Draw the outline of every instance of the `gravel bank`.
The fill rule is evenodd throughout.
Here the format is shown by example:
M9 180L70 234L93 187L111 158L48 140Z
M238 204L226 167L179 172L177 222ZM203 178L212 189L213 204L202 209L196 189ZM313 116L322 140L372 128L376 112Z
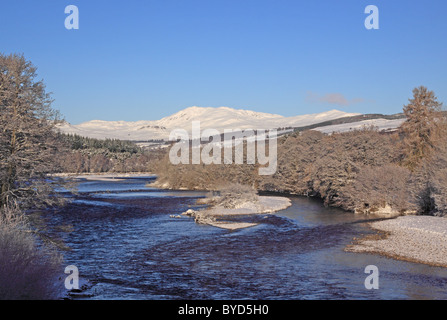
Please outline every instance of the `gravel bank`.
M345 250L351 252L355 252L379 254L393 258L407 261L426 264L434 266L447 267L447 219L438 217L426 216L404 216L394 219L370 223L372 228L380 232L374 236L368 236L362 239L355 239L354 243L348 246Z
M193 216L198 223L206 224L225 229L233 230L245 228L258 225L257 223L237 222L228 221L224 218L228 218L236 216L240 216L258 214L267 214L279 211L291 206L291 200L285 197L269 196L259 196L257 202L252 202L248 201L237 206L237 208L224 208L219 206L215 206L208 209L196 211L190 210L182 214L186 215Z

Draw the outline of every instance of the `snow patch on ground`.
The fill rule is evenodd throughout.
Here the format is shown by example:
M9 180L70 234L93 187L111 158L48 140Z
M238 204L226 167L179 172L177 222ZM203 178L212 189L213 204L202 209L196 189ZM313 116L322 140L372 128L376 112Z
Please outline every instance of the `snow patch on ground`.
M330 134L338 132L346 132L355 130L359 130L366 127L374 126L380 131L396 129L407 119L404 118L400 119L389 120L385 119L379 119L365 120L357 122L343 124L333 125L326 126L313 129L319 131L323 133Z

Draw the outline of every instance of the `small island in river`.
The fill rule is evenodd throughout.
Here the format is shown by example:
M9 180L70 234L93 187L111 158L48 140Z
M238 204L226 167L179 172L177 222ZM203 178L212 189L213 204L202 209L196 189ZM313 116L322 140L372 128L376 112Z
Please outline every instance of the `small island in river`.
M291 201L288 197L268 196L258 196L255 191L249 187L237 184L232 184L222 189L217 193L212 193L207 197L203 199L199 199L198 204L205 204L209 206L201 210L188 210L182 214L194 217L197 223L206 224L221 228L233 230L254 226L258 223L234 221L228 221L237 216L241 216L257 214L266 214L276 212L285 209L291 205Z

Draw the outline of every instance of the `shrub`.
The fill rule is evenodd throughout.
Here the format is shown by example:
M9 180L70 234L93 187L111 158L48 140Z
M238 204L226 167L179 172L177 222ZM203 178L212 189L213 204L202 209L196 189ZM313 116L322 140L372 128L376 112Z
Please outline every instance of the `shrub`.
M231 183L218 188L218 196L211 196L210 204L230 209L238 208L238 207L247 203L248 202L255 202L259 199L256 190L253 189L253 187L236 183Z
M10 300L29 299L36 300L57 298L55 287L60 266L59 256L41 246L38 246L34 237L28 228L26 223L22 215L17 213L17 209L3 208L0 212L0 300Z

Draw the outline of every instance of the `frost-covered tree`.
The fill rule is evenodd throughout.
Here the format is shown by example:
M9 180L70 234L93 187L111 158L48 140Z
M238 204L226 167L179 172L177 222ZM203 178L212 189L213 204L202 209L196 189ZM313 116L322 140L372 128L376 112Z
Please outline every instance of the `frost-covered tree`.
M0 210L14 202L22 209L45 204L53 204L56 198L51 196L54 185L48 181L48 176L55 168L55 159L58 150L61 146L58 141L54 128L58 121L58 113L51 108L52 100L50 94L46 92L43 81L37 79L36 68L21 55L14 54L8 55L0 54Z

